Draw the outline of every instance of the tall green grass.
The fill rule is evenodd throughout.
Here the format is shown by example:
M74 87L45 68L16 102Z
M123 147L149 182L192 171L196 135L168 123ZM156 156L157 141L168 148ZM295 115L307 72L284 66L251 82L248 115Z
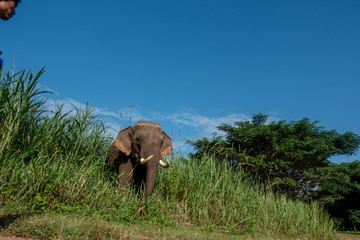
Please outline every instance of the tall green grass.
M309 205L300 201L291 201L282 196L277 196L254 183L241 171L234 171L225 163L219 163L210 157L202 159L186 159L174 161L170 170L160 172L157 191L159 198L164 199L167 204L176 206L168 206L167 214L175 217L179 221L188 221L203 226L221 226L225 229L243 232L258 233L284 234L290 236L306 236L312 239L331 239L334 235L334 226L326 213L315 203Z
M225 164L219 163L207 156L202 159L185 159L179 154L175 154L170 157L172 164L169 169L160 169L154 194L145 201L142 194L138 194L129 187L118 187L117 176L105 166L106 153L111 141L107 135L107 128L104 122L88 107L70 112L64 112L61 106L52 111L47 109L45 93L37 88L38 81L44 70L37 74L21 72L12 77L7 74L1 74L0 105L0 202L3 210L13 211L30 214L51 212L76 214L113 222L131 223L142 222L163 226L171 226L181 224L189 224L199 226L205 231L223 230L237 233L256 234L271 236L278 234L289 236L301 236L312 239L331 239L335 237L333 224L318 205L288 200L284 197L278 197L250 181L242 171L235 171Z
M84 186L90 181L98 182L100 176L91 176L103 172L91 170L102 167L103 165L99 160L104 158L109 141L104 134L106 129L103 123L93 114L91 109L77 110L75 114L63 113L60 105L55 111L46 110L46 101L42 96L45 92L40 91L36 88L39 77L44 73L43 69L37 74L21 72L12 77L7 74L1 75L0 116L0 130L1 134L0 145L0 162L1 166L0 184L1 196L5 194L18 201L37 201L42 193L49 192L49 198L65 204L77 199L88 189Z

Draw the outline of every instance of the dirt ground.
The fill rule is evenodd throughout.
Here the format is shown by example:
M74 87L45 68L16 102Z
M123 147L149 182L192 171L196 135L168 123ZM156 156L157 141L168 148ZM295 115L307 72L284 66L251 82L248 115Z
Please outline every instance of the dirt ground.
M340 240L360 240L360 236L359 235L343 234L337 234L337 236L338 236Z
M353 235L349 234L337 234L337 235L339 238L339 240L360 240L360 236ZM21 238L13 236L14 237L6 237L0 236L0 240L34 240L36 239L28 238Z

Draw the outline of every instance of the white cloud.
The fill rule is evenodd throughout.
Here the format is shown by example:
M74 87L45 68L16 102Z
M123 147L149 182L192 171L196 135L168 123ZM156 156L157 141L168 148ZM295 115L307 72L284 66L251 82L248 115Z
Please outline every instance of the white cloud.
M208 137L212 134L218 131L216 127L222 124L228 124L232 125L235 121L242 121L251 120L251 117L241 113L228 114L224 116L214 117L210 117L194 113L185 112L183 113L178 113L172 114L166 117L165 118L175 123L179 126L186 126L191 127L197 130L201 135L201 136Z
M177 113L166 114L154 113L147 116L139 112L133 107L128 107L120 109L115 112L100 108L91 106L95 114L100 116L110 122L113 129L119 130L121 126L125 127L140 120L153 121L169 121L176 125L178 128L186 127L197 131L202 136L209 136L213 133L219 131L215 128L222 124L232 124L237 121L251 120L251 117L241 113L233 113L223 116L211 117L199 114L192 111ZM56 106L63 106L63 112L70 112L75 115L75 109L85 109L87 105L70 98L58 99L56 100L48 99L47 103L48 107L47 108L51 110L55 110Z
M136 109L128 107L120 109L116 112L106 110L106 109L101 108L88 105L94 110L94 114L99 116L107 121L110 126L109 131L111 135L116 135L118 131L122 128L127 126L132 123L141 120L147 120L148 118L142 114L137 111ZM56 111L58 107L62 106L62 113L69 113L73 116L76 113L75 109L82 110L86 109L87 105L70 98L66 98L64 99L47 99L46 109L53 111Z
M210 137L215 132L219 131L215 128L222 124L232 124L237 121L251 120L251 117L241 113L235 113L224 115L226 116L211 117L188 111L189 112L166 114L154 113L147 116L141 113L134 108L128 107L120 109L116 112L92 106L95 114L100 116L110 122L111 127L114 132L119 131L123 127L140 120L153 121L169 121L181 129L182 128L188 128L196 131L195 136L187 136L190 137ZM75 109L85 109L87 105L70 98L65 99L58 99L56 100L48 99L48 109L55 110L56 106L63 106L62 108L63 112L71 112L71 114L75 114Z
M120 109L116 112L106 110L101 108L88 105L89 106L91 107L95 114L103 117L117 119L120 121L125 122L137 121L146 119L146 117L138 112L137 110L129 108L126 108ZM73 112L75 113L74 109L86 109L87 105L79 102L75 100L70 98L65 98L67 99L56 99L58 100L48 99L47 102L47 108L51 110L55 110L57 106L62 106L63 113L64 112Z
M62 106L62 111L63 113L67 113L70 112L70 115L74 115L75 113L74 109L85 109L86 107L86 105L79 102L75 100L71 99L56 99L58 100L51 99L47 99L47 109L52 111L56 111L58 107Z

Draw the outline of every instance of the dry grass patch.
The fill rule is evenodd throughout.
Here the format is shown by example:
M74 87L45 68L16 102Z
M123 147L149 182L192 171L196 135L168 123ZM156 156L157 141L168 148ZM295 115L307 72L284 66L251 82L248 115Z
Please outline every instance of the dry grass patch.
M262 239L295 239L284 236L262 236L241 235L233 233L227 233L223 231L204 231L197 227L191 226L162 227L153 225L148 226L145 222L137 224L125 224L113 223L95 219L91 219L83 217L67 215L45 215L23 216L8 214L1 214L3 219L8 219L6 226L2 225L0 232L0 236L16 236L25 238L42 239L131 239L207 239L221 239L225 240L240 239L247 239L251 240Z

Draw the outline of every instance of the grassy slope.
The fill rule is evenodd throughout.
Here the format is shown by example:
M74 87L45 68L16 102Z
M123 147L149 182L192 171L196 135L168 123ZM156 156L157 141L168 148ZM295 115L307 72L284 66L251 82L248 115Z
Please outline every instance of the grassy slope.
M45 101L36 86L41 73L35 75L22 72L13 78L2 74L0 100L0 201L3 212L19 214L23 216L10 224L11 228L2 231L9 234L20 233L24 236L42 237L78 239L80 235L86 238L96 238L100 233L102 238L114 238L134 235L149 239L154 233L157 237L186 238L191 238L192 234L200 234L199 238L212 238L216 233L222 238L238 236L271 236L278 240L286 236L290 239L333 239L335 235L333 225L326 214L315 204L308 205L301 202L289 201L282 197L277 197L249 181L241 170L234 171L225 164L220 164L209 157L202 159L184 159L179 153L170 157L172 165L168 170L160 169L154 195L146 201L128 187L119 188L115 181L117 177L105 165L106 150L111 141L106 136L106 128L103 122L94 116L91 107L71 113L62 113L61 107L51 113L45 110Z
M18 236L37 239L130 239L221 239L225 240L236 239L245 239L249 240L256 239L292 240L297 239L313 239L302 236L289 236L281 234L263 233L251 234L239 233L228 230L207 230L200 227L189 225L166 226L156 225L148 225L147 222L134 224L126 224L119 222L109 222L76 215L68 215L50 214L27 216L0 214L0 222L3 227L0 231L0 236Z

